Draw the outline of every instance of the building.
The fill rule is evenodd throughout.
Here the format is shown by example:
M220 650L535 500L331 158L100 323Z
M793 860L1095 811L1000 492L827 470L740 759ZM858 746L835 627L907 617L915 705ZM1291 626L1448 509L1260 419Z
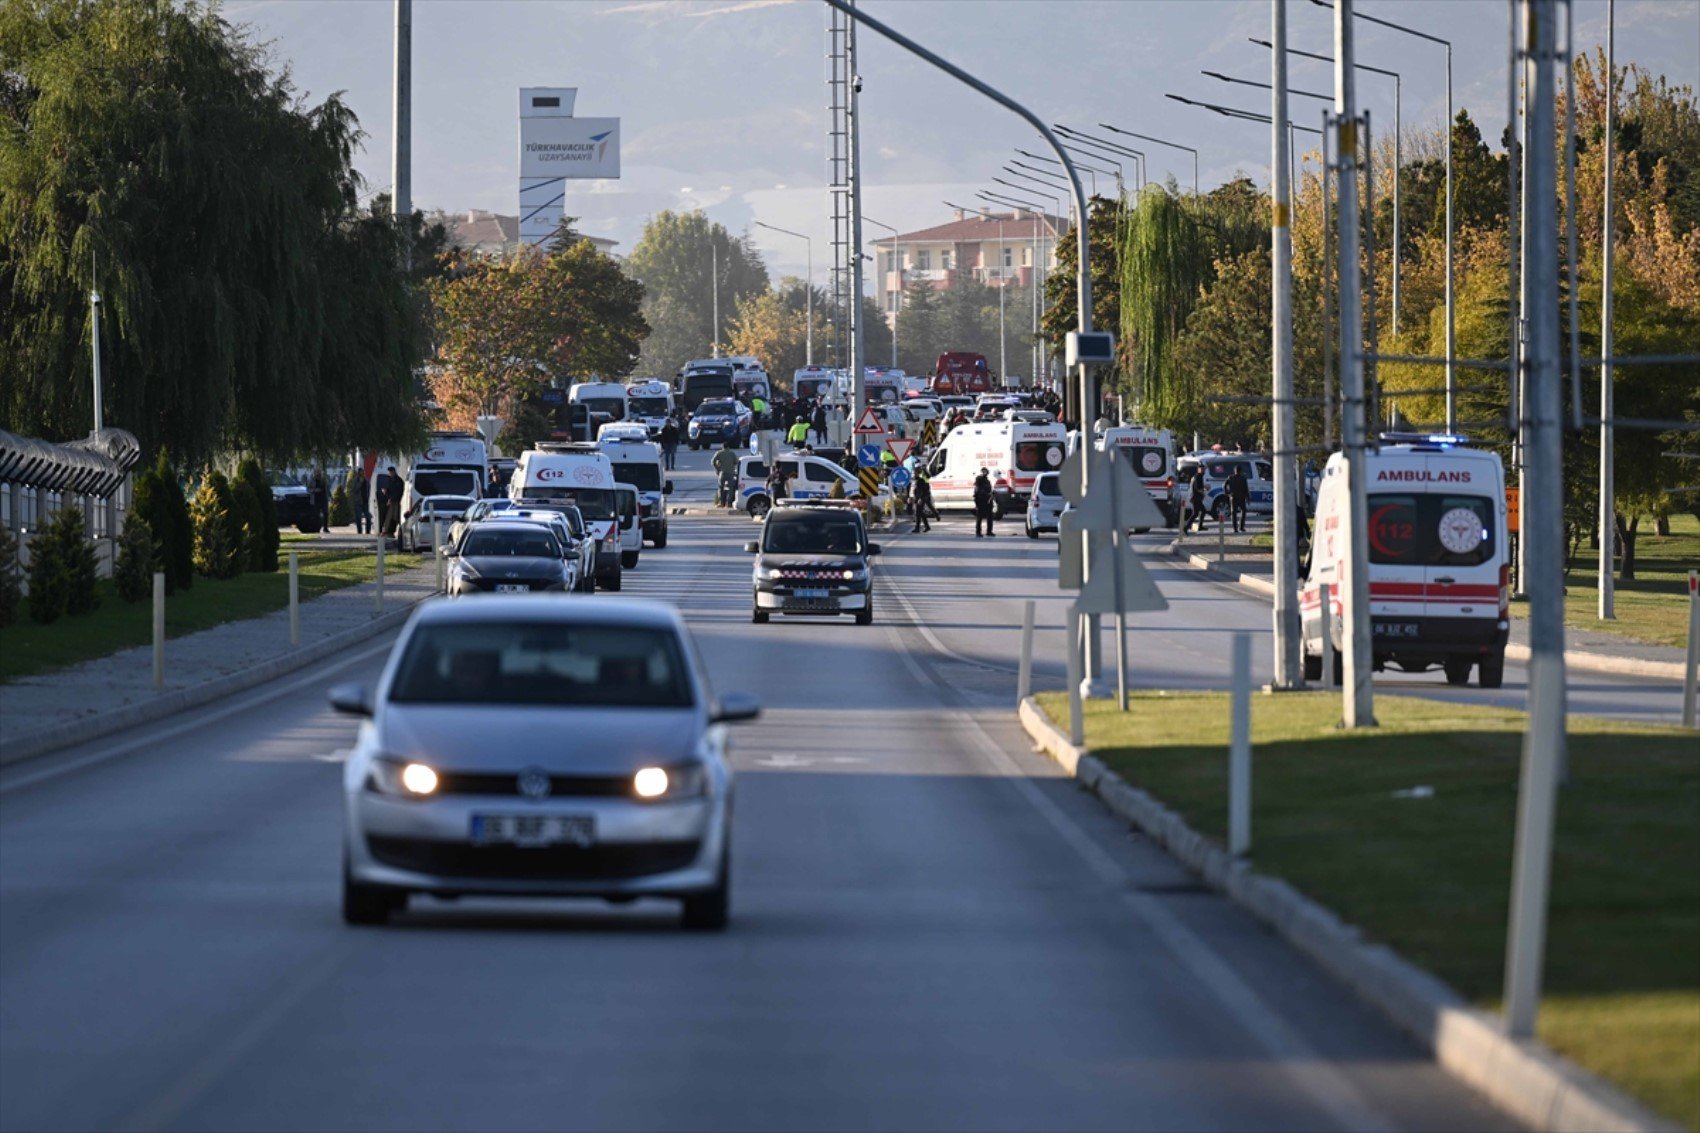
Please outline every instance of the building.
M963 278L972 278L991 286L1030 286L1036 262L1046 274L1056 265L1056 243L1067 227L1065 220L1034 210L970 214L958 208L951 222L870 242L878 254L875 275L876 298L885 312L897 311L902 287L921 279L938 290L950 290Z
M491 213L484 210L473 209L432 218L441 220L447 230L449 244L481 257L500 257L513 253L519 247L519 217ZM600 251L612 257L617 241L580 233Z

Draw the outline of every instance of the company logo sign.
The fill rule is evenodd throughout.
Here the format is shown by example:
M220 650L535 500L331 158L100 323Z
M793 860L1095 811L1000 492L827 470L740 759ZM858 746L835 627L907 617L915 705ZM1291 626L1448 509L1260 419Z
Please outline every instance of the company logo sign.
M520 123L520 178L616 178L620 177L619 120L610 118L523 118Z

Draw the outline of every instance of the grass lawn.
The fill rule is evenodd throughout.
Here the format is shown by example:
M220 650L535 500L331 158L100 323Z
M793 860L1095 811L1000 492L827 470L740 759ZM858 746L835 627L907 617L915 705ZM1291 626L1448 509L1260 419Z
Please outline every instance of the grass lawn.
M1378 730L1340 732L1338 695L1318 692L1253 698L1253 859L1258 870L1284 878L1488 1009L1496 1009L1501 989L1523 713L1384 695L1377 697ZM1692 1129L1700 1129L1700 744L1679 729L1576 718L1570 722L1570 782L1560 795L1540 1036L1546 1043ZM1207 836L1225 839L1227 695L1147 693L1123 716L1110 701L1087 704L1086 738L1093 752L1132 783L1156 795ZM1067 719L1063 693L1040 696L1052 719ZM1395 792L1431 786L1432 798L1399 798Z
M1615 593L1615 621L1600 621L1597 617L1597 560L1595 552L1586 550L1572 561L1566 580L1566 625L1575 628L1617 633L1641 641L1680 648L1686 645L1687 619L1687 571L1700 568L1700 519L1688 514L1671 516L1671 535L1661 537L1654 533L1650 522L1644 521L1636 541L1636 580L1618 583ZM1525 616L1526 602L1514 603L1516 615Z
M119 599L109 579L98 582L99 608L87 615L61 618L45 627L27 620L27 603L16 624L0 631L0 681L43 672L97 658L125 648L148 645L152 639L152 600L130 604ZM166 634L173 638L228 622L256 617L288 606L288 576L286 567L275 574L248 573L229 580L196 579L192 588L170 595L166 601ZM376 556L359 550L300 554L300 598L304 602L327 592L374 579ZM418 555L387 554L386 575L413 568L421 561Z

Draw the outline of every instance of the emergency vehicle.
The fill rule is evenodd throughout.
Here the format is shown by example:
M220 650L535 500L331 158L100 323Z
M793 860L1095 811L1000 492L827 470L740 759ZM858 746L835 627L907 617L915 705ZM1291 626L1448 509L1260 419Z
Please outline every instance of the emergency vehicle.
M511 500L560 500L577 505L596 549L595 562L596 584L615 592L622 588L622 517L613 466L609 456L595 444L572 442L544 442L521 454L509 491Z
M835 401L836 385L836 376L833 370L823 366L811 364L793 371L793 392L795 397L800 400L824 401L830 403Z
M481 498L487 485L488 451L485 441L477 435L456 431L433 431L424 452L397 461L398 472L404 481L402 511L404 516L414 513L425 498L436 496L459 496ZM381 470L389 465L387 458L379 458L375 466ZM373 491L375 495L377 479L373 476Z
M668 382L659 378L627 385L627 420L643 424L652 438L660 433L675 406L674 391Z
M641 539L648 539L657 549L667 546L668 524L666 513L666 497L672 493L674 483L665 475L660 445L637 437L605 437L599 440L599 446L609 456L617 483L632 485L638 492Z
M860 491L858 477L831 460L811 453L790 452L777 456L777 462L788 478L787 493L790 500L821 500L831 498L833 484L839 485L842 498L848 498ZM737 506L752 516L763 516L772 506L767 481L771 470L765 458L759 454L740 458L738 475Z
M1006 482L1012 506L1023 508L1040 474L1059 470L1064 462L1066 434L1060 423L1036 424L1019 421L970 422L950 431L927 462L933 497L937 506L972 506L974 482L981 468L987 469L995 486L999 480Z
M1129 459L1136 473L1163 515L1167 527L1178 526L1178 512L1173 497L1175 480L1173 432L1136 425L1112 426L1098 435L1094 443L1098 450L1117 449L1118 459Z
M976 394L990 392L994 389L986 357L982 354L963 352L943 352L938 357L931 382L931 390L938 394Z
M594 429L609 422L624 420L627 414L628 400L626 386L613 382L579 382L572 385L568 393L569 403L585 405Z
M1464 685L1476 667L1481 688L1501 687L1509 622L1509 584L1504 477L1499 456L1451 436L1385 434L1382 448L1365 454L1368 583L1374 669L1392 665L1410 673L1440 665L1449 684ZM1343 454L1335 453L1326 464L1316 512L1311 563L1301 593L1305 675L1313 681L1322 677L1322 633L1327 632L1334 644L1335 680L1339 679L1343 638L1342 563L1348 553L1345 526L1348 498ZM1331 587L1326 626L1320 600L1320 585Z

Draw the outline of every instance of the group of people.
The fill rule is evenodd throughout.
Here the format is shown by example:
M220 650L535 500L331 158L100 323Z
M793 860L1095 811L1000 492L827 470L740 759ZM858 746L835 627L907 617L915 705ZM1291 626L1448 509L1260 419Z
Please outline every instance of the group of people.
M1193 469L1184 503L1180 526L1183 532L1190 530L1202 532L1206 521L1211 515L1208 499L1208 486L1204 468L1201 463ZM1235 462L1232 471L1224 483L1224 494L1228 504L1228 514L1218 521L1231 524L1230 530L1236 533L1245 533L1250 486L1242 462Z

